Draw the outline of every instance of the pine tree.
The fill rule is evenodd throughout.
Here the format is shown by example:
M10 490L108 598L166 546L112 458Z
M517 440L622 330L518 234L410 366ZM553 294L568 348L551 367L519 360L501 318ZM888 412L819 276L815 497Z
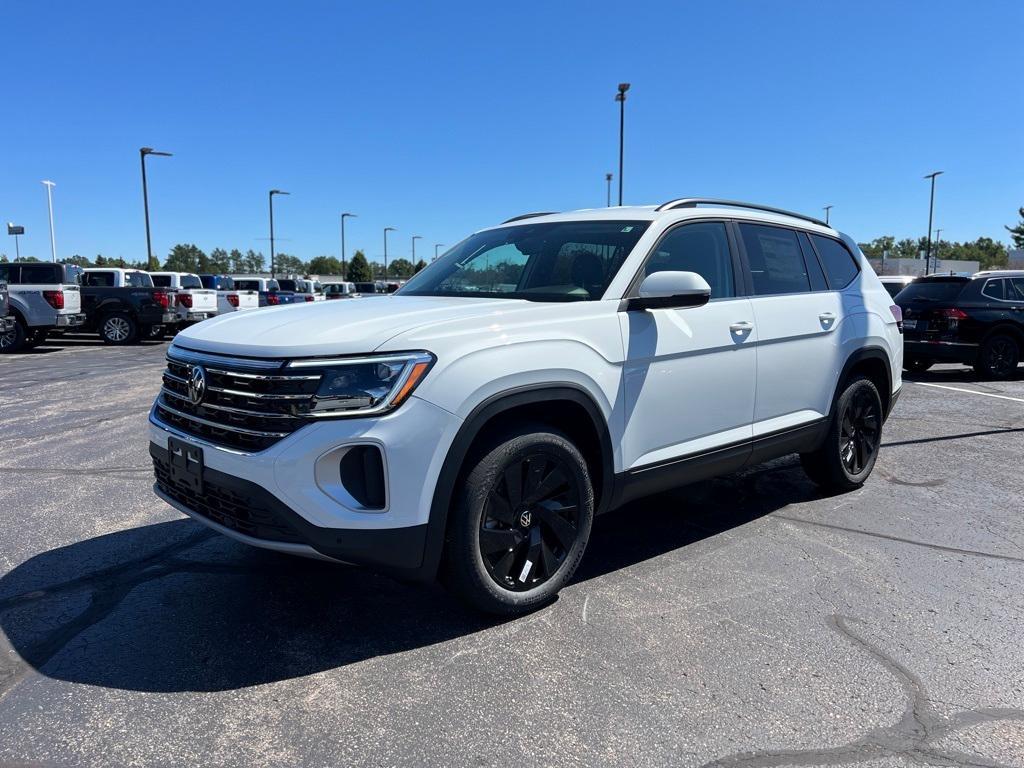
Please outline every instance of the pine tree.
M372 272L364 254L361 250L357 250L353 255L348 265L348 272L347 279L353 282L371 282L373 278Z
M1021 220L1016 227L1012 227L1006 226L1006 229L1009 231L1015 247L1019 249L1024 247L1024 207L1020 207L1018 213L1021 219Z

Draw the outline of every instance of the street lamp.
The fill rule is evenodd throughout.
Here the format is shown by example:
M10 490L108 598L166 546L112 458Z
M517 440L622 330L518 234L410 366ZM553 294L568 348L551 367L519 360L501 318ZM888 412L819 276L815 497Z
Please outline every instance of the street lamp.
M437 243L434 246L435 250L435 254L434 258L435 262L439 256L438 255L438 250L440 247L444 247L445 244Z
M929 217L926 253L925 275L929 274L929 269L931 250L931 240L933 216L935 185L935 180L938 175L942 175L944 171L937 171L922 177L931 180L931 187L929 211Z
M139 149L141 163L143 192L147 250L147 268L154 271L158 265L154 263L151 246L150 225L148 205L148 194L145 159L147 155L164 156L168 157L173 155L167 152L157 151L149 147L144 147Z
M388 268L387 255L387 235L389 231L397 231L397 229L393 227L384 227L384 276L385 282L387 279Z
M831 205L827 205L822 208L825 212L825 222L827 226L830 221L830 210L835 206Z
M415 244L417 239L423 239L422 236L417 235L413 235L411 239L412 247L412 263L414 267L416 263L415 248Z
M620 120L619 143L619 163L618 196L618 205L622 207L623 201L623 166L624 144L624 106L626 98L626 93L630 87L630 83L620 83L615 98L616 101L620 103Z
M609 172L605 174L605 178L607 186L607 201L606 206L610 208L611 200L611 183L613 178L613 174Z
M935 240L935 244L936 258L938 259L940 254L941 246L941 234L942 228L936 228L935 233L936 233Z
M345 221L346 217L353 218L358 217L356 214L345 212L341 214L341 255L342 277L347 279L346 266L345 232Z
M288 192L272 188L269 193L270 234L270 251L271 261L270 266L271 280L275 275L275 261L274 238L273 200L274 195L290 195Z
M56 261L55 237L52 198L52 188L56 186L55 183L49 180L44 180L40 182L47 188L50 233L51 239L51 249L52 259L55 264Z

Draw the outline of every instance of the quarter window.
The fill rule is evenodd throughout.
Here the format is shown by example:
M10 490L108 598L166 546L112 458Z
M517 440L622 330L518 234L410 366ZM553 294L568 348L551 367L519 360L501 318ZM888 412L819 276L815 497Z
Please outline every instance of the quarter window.
M26 284L52 284L61 283L57 273L59 269L53 265L39 264L23 264L21 270L21 283Z
M850 252L842 243L830 238L812 234L811 237L827 273L832 289L837 290L847 287L857 275L859 270Z
M110 287L114 285L114 272L89 272L84 275L84 284L87 286Z
M646 263L644 276L663 271L688 271L701 275L710 285L712 298L727 298L736 296L733 264L725 224L721 222L700 222L681 226L671 231L664 237Z
M740 223L739 225L753 280L754 294L759 295L770 295L805 292L810 292L810 282L795 231L777 227Z
M1002 300L1004 299L1004 293L1003 286L1005 281L1001 279L988 280L982 291L983 295L991 299Z
M1008 298L1014 301L1024 301L1024 278L1013 278L1008 280L1007 289L1007 294Z

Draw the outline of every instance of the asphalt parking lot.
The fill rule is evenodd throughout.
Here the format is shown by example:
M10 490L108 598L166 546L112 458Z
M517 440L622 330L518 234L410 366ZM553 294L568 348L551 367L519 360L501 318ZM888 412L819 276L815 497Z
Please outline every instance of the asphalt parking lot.
M910 381L885 431L883 450L871 480L857 493L823 498L803 475L795 457L631 505L599 520L581 571L555 604L526 618L496 623L468 613L436 586L406 585L367 572L249 549L184 518L152 495L145 418L159 384L165 343L111 349L82 336L0 360L0 761L5 765L136 765L821 766L1024 766L1024 471L1024 367L1015 382L981 383L965 367L941 366Z

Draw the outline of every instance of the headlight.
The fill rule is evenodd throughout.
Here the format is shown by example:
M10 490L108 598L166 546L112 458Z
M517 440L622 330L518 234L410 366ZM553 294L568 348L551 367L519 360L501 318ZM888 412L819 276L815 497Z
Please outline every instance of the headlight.
M378 414L393 410L406 400L423 378L435 360L434 356L426 352L411 352L325 360L307 360L293 361L288 364L288 370L319 369L322 373L318 388L309 406L308 416L357 416Z

